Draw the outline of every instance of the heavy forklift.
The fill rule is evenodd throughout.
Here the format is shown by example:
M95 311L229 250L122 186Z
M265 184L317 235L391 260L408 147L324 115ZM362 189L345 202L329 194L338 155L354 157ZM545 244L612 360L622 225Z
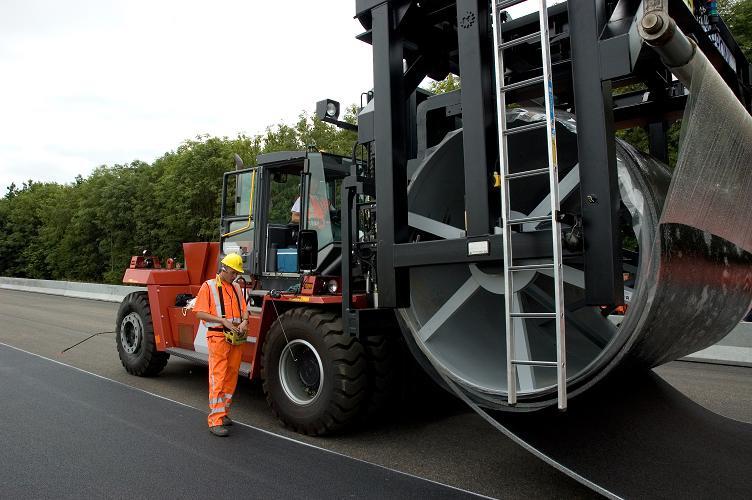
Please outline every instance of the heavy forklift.
M687 63L696 53L705 55L744 110L752 105L750 66L723 23L702 1L574 0L549 7L541 1L538 12L514 20L506 12L521 0L356 0L356 15L366 31L357 37L373 46L374 86L358 115L357 139L351 158L310 150L262 154L251 169L239 163L224 176L219 243L184 243L185 269L158 269L135 257L123 281L148 287L125 298L117 316L117 345L124 367L134 375L157 375L171 355L206 363L206 341L188 304L205 280L214 277L221 256L234 251L243 256L245 273L240 279L252 312L240 376L261 380L271 409L284 424L302 433L319 434L340 430L389 400L390 389L406 382L396 363L403 345L436 381L482 408L518 412L567 407L568 398L584 392L625 359L651 366L711 343L749 307L749 291L742 286L725 293L717 329L692 336L672 325L635 323L652 303L645 301L653 262L647 248L655 248L661 208L672 174L666 167L668 127L687 106L689 83L675 80L668 67ZM651 158L616 138L615 130L638 126L647 129ZM451 73L462 77L461 90L435 96L418 86L427 76L439 80ZM324 99L316 107L320 119L352 130L339 119L339 102ZM728 250L726 263L742 266L750 254ZM625 321L615 325L611 313L631 301ZM290 207L300 198L300 224L290 224ZM674 243L698 240L690 227ZM698 261L711 257L694 248ZM721 272L716 261L707 268Z
M391 359L383 351L397 332L381 332L364 343L342 331L341 318L341 184L351 171L352 159L311 149L299 152L278 152L259 155L256 166L248 169L236 155L236 169L225 173L223 181L220 243L184 243L185 269L161 269L158 258L134 258L125 273L124 284L146 284L148 292L134 292L123 301L117 319L119 353L126 370L135 375L153 375L161 371L170 355L208 364L205 335L188 304L204 281L215 276L219 256L235 252L242 256L246 273L239 278L250 312L248 334L239 375L255 380L261 378L270 406L281 421L301 432L319 434L340 428L365 411L374 412L385 388L383 379L394 377ZM297 197L301 223L291 223L291 212ZM367 306L367 294L359 293L352 298L359 307ZM328 208L315 214L309 207L314 202Z

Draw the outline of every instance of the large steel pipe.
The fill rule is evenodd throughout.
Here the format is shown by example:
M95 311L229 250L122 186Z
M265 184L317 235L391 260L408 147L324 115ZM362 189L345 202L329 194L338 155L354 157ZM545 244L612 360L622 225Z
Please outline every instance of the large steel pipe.
M690 40L686 36L676 24L674 20L668 15L667 6L662 0L648 0L644 2L644 13L638 24L638 30L643 40L657 52L666 66L674 71L674 68L680 68L688 64L697 53L695 44ZM677 76L686 86L690 85L691 74L685 71L679 71Z
M609 316L599 307L585 306L583 270L576 262L564 262L568 391L574 397L626 359L649 367L677 358L717 342L740 320L752 300L752 259L749 254L723 238L680 224L659 224L671 176L666 166L617 140L618 177L622 206L623 232L640 253L636 268L625 264L624 271L631 275L624 292L630 299L626 317ZM556 371L546 367L520 366L518 375L519 403L512 409L505 404L507 391L503 272L501 264L455 264L411 268L411 306L399 312L410 341L422 352L423 360L482 407L516 410L533 410L556 404ZM412 179L409 190L409 205L415 240L461 237L464 227L464 211L461 132L453 132L427 156ZM562 211L579 212L576 130L575 117L561 112L557 117ZM553 320L519 320L515 328L516 359L555 360L555 334ZM553 311L553 279L546 270L519 273L514 285L519 309L524 312ZM540 129L509 136L510 162L514 171L545 167L546 159L544 132ZM511 195L513 212L523 215L545 215L548 204L546 183L532 178L515 181ZM540 112L517 109L507 116L511 128L541 119ZM546 231L545 226L524 226L523 231Z

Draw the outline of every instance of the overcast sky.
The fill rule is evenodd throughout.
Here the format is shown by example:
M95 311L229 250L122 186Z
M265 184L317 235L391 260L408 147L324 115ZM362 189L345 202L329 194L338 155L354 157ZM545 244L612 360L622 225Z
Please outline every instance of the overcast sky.
M254 135L279 122L294 123L301 111L314 112L316 100L332 97L346 105L359 102L361 92L372 88L372 56L370 46L354 38L364 30L354 17L356 0L180 0L0 0L0 197L12 181L18 185L27 180L69 183L79 174L86 176L96 167L140 160L149 162L200 134L234 137L238 133ZM515 17L534 7L522 5L510 10Z
M354 17L355 0L278 0L274 1L224 0L207 1L141 0L0 0L0 197L12 181L18 184L26 180L72 182L77 174L86 175L97 166L141 160L149 162L199 134L235 136L238 132L253 135L278 122L293 123L301 111L313 112L317 99L331 97L345 104L358 102L361 92L372 87L371 47L353 38L363 30Z

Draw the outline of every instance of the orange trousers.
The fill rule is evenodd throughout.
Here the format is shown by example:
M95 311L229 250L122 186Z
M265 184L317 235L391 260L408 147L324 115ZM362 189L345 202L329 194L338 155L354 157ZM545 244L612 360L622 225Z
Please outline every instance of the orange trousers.
M207 338L209 358L209 404L210 412L208 418L209 427L217 426L222 424L222 418L228 414L238 379L243 349L243 345L234 346L225 341L224 337L213 336Z

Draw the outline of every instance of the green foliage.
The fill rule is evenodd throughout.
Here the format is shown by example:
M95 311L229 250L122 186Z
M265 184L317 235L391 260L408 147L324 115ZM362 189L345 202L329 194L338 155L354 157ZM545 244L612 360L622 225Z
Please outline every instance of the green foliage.
M189 140L149 164L139 161L124 165L100 166L87 177L77 176L73 183L64 185L29 181L20 186L11 185L0 202L0 275L30 278L119 283L131 257L146 249L163 258L182 256L182 242L218 240L223 173L234 169L234 154L239 154L247 166L255 166L257 154L283 150L303 150L308 146L349 156L356 137L355 133L339 129L303 114L293 126L282 124L269 128L262 134L251 137L241 135L232 139L204 136ZM298 179L289 178L285 184L274 184L280 200L273 205L277 212L272 214L282 222L288 222L290 209L297 196ZM355 107L350 107L344 120L354 121Z
M19 189L12 185L7 194L0 202L0 265L4 271L2 274L7 275L34 278L43 278L50 275L51 269L44 246L46 222L65 188L53 183L37 183L30 180Z
M721 0L719 3L719 12L722 18L727 25L735 40L745 55L748 60L752 60L752 0Z
M456 76L450 72L445 79L440 81L432 81L429 85L428 90L435 94L440 94L449 92L460 89L461 85L460 77Z

